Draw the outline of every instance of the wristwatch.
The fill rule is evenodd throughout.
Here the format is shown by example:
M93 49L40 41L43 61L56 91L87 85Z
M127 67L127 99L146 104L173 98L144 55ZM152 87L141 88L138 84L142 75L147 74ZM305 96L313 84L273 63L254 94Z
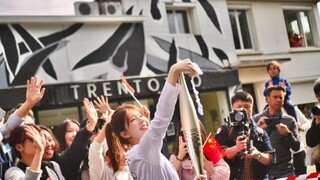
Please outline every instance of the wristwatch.
M260 151L257 157L254 158L258 160L261 158L261 153Z

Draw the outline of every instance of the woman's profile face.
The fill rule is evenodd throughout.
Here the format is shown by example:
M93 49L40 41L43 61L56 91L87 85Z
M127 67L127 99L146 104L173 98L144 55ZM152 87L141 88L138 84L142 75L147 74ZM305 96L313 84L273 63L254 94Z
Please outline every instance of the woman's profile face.
M69 122L66 129L65 135L65 139L67 147L70 147L72 143L73 142L76 135L79 130L79 126L76 124L72 122Z

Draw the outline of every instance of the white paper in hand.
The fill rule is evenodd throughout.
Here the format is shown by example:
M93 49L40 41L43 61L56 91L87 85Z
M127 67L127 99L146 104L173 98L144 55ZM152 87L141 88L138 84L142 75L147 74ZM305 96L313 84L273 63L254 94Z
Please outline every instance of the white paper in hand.
M198 75L202 75L203 73L203 72L197 64L193 62L192 64L194 67L198 74Z

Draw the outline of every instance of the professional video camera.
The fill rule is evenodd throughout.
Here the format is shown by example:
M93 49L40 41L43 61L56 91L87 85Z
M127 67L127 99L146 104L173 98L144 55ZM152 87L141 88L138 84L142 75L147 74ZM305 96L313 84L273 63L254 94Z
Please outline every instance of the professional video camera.
M320 116L320 105L317 105L313 107L312 110L312 114L315 116Z
M224 119L225 121L229 126L229 127L233 127L234 130L237 135L237 137L240 136L244 137L243 138L243 139L248 138L249 141L249 125L250 121L249 121L247 112L244 108L240 108L233 111L229 114L229 116ZM242 156L249 154L249 149L251 148L251 144L250 142L250 146L247 147L247 150L245 150L237 155Z
M244 108L240 108L238 109L237 109L233 111L229 114L229 116L224 119L227 124L228 122L228 125L233 127L240 126L247 126L249 125L249 121L248 117L247 112Z

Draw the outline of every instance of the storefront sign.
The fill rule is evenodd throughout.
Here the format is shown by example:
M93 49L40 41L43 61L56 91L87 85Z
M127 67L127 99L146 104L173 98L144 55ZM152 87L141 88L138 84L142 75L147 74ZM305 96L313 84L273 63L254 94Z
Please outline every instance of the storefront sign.
M74 83L56 84L43 86L47 89L41 102L37 106L45 107L65 105L72 105L81 103L84 98L94 99L94 97L103 95L108 97L110 101L116 101L122 99L131 99L130 95L122 85L120 80L113 80L109 81L95 81ZM232 70L224 72L208 72L201 76L194 79L195 85L198 91L219 89L239 84L238 73L236 70ZM128 83L135 89L135 96L138 98L145 98L159 95L164 85L167 75L162 76L138 78L127 78ZM23 102L25 99L25 87L14 87L6 89L0 89L0 99L1 97L0 107L7 109L15 107L19 103ZM190 78L186 76L187 83L189 83L188 87L191 89Z

